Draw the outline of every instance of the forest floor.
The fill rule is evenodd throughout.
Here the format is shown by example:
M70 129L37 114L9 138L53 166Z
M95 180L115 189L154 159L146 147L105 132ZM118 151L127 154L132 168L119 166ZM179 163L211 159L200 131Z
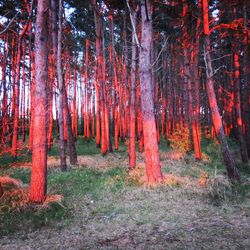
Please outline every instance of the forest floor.
M124 145L119 151L102 156L98 152L93 143L82 142L78 147L78 165L69 167L68 172L61 172L59 168L59 162L56 150L51 152L48 161L48 191L49 195L58 194L63 194L63 201L57 201L48 208L32 208L28 206L11 208L13 201L0 199L0 249L13 250L18 249L250 249L250 176L249 165L242 167L242 184L230 185L226 177L218 148L215 143L209 142L204 147L204 159L199 162L195 161L192 155L185 155L170 149L164 141L160 146L160 156L165 183L157 187L149 187L145 185L143 154L137 153L137 170L128 171L128 157ZM30 171L30 162L25 162L26 158L17 166L12 163L4 164L3 156L0 160L0 176L8 175L22 180L23 198L28 187Z

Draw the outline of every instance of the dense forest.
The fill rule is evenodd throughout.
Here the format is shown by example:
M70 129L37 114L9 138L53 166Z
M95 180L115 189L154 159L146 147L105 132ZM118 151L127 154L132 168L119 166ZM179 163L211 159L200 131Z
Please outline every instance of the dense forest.
M224 176L223 192L216 190L219 199L230 189L237 198L240 188L246 197L250 188L249 178L250 136L250 2L246 0L124 0L94 0L84 1L62 0L0 0L0 165L0 210L7 222L9 212L18 213L25 207L33 213L55 202L65 209L61 195L52 193L50 162L53 155L56 161L57 174L61 177L72 174L77 168L86 167L91 170L91 164L84 164L81 157L91 151L112 166L117 163L123 177L119 178L142 179L143 187L153 192L165 185L184 185L183 178L196 178L198 187L206 189L214 183L210 173L217 173L216 160L221 167L218 171ZM176 169L179 160L192 171L192 166L197 166L198 175L194 176L188 172L183 175L171 170L172 163ZM15 171L26 164L29 173L24 177ZM82 178L83 182L99 182L98 172L94 166L95 172L96 178ZM25 189L13 202L13 190ZM126 249L120 238L118 244L111 246ZM135 249L137 244L128 243L128 249ZM241 247L250 246L249 237ZM65 179L65 187L70 184L71 177ZM28 187L23 188L21 182L22 177ZM187 247L203 248L199 244ZM171 245L176 249L185 245ZM126 236L125 242L132 240ZM213 249L220 245L217 241ZM214 153L209 155L208 148ZM247 225L244 232L249 232ZM98 248L94 243L91 247ZM5 249L15 249L10 246Z

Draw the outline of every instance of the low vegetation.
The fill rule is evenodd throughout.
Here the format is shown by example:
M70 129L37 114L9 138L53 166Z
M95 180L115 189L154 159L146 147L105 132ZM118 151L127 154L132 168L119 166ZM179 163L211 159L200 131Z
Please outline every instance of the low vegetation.
M7 154L1 157L1 180L4 192L0 199L0 227L1 249L20 249L25 246L34 249L65 249L202 249L227 249L232 248L247 249L250 245L249 239L250 227L250 177L249 166L241 166L242 180L240 184L232 185L228 182L217 144L208 140L203 142L203 148L204 156L202 161L194 161L193 156L168 147L164 139L160 147L160 155L164 179L162 185L155 187L147 187L144 178L145 167L143 154L137 153L137 169L128 172L128 162L126 149L123 145L119 151L103 156L99 155L93 141L87 142L80 137L77 142L79 155L77 166L70 166L67 172L60 172L57 145L53 147L48 160L48 191L49 195L45 204L38 206L30 205L27 201L27 191L29 186L30 164L21 158L18 164L14 163ZM235 157L238 158L238 152L235 151Z

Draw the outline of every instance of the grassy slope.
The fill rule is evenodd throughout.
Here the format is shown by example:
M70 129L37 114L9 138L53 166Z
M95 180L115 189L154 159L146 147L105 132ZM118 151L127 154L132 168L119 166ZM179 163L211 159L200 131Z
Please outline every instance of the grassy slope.
M225 171L221 162L217 144L206 141L203 146L203 151L206 155L206 161L195 162L190 154L178 159L170 159L171 152L164 141L160 144L162 168L164 173L170 173L176 176L183 177L183 182L175 182L155 188L148 188L141 185L135 175L127 174L127 159L125 147L121 148L118 152L104 157L97 155L98 151L92 141L88 143L79 138L78 143L78 153L89 157L80 159L80 164L71 168L68 172L62 173L57 167L49 168L48 173L48 193L53 194L64 194L64 200L62 204L53 204L51 209L39 209L27 208L20 211L11 210L8 201L4 201L7 206L0 205L1 210L0 219L0 233L1 249L19 249L25 246L34 249L124 249L216 249L220 247L226 249L246 249L250 247L249 237L250 229L250 212L249 181L250 173L246 170L242 171L243 177L243 184L230 187L223 175ZM12 160L7 156L0 159L2 168L0 175L8 174L15 178L19 178L28 186L30 169L7 167ZM200 173L205 171L208 175L208 187L199 187L198 180ZM143 155L138 154L138 165L143 167ZM56 156L59 148L55 146L50 154ZM100 162L104 164L100 167Z

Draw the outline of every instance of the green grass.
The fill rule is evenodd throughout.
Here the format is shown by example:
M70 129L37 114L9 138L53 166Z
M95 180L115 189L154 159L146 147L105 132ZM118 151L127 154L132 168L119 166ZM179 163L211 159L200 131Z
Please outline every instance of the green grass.
M61 194L64 196L63 207L57 204L53 204L50 209L33 209L28 207L21 211L12 210L11 208L0 206L0 232L0 236L16 232L19 230L27 231L31 231L38 228L46 226L53 226L55 221L62 221L64 225L70 223L72 215L71 211L75 205L71 203L76 199L81 199L84 197L88 197L93 200L99 199L103 194L108 192L115 193L120 191L124 186L124 179L126 175L126 172L124 168L112 168L105 171L100 171L93 169L84 168L82 169L77 169L66 172L61 172L53 169L48 171L48 194ZM10 168L4 172L14 178L20 179L25 183L29 183L30 171L25 169ZM10 206L8 202L4 205Z
M0 209L0 236L14 233L18 231L29 232L42 227L63 227L68 225L73 222L75 211L82 205L84 210L88 205L87 199L100 205L95 206L90 212L92 217L104 215L117 216L123 216L125 212L125 201L120 200L120 204L115 204L116 198L121 199L120 196L125 195L130 192L138 193L138 197L142 200L140 192L150 192L152 191L144 191L136 181L132 179L128 180L126 167L112 167L108 169L93 169L79 166L79 168L73 168L66 172L62 172L58 169L48 169L48 194L61 194L64 196L63 207L56 203L52 205L50 209L35 209L31 207L20 211L9 209ZM208 140L202 140L202 151L209 158L209 162L195 162L192 154L188 154L180 161L168 162L163 168L163 173L171 173L182 176L188 176L198 179L201 171L205 171L212 177L216 174L224 174L225 170L220 153L219 146L212 141ZM7 154L0 158L0 175L9 175L14 178L22 180L24 184L29 184L30 176L30 170L10 166L13 162L13 158ZM77 151L79 155L95 155L100 153L100 149L96 147L94 140L87 141L80 136L76 142ZM230 199L234 202L241 202L249 196L250 188L249 182L243 180L242 184L233 185ZM160 193L164 191L164 197L175 190L181 194L183 186L177 186L175 187L165 187L153 192ZM170 149L166 140L164 138L159 145L160 151L169 151ZM54 145L48 155L58 157L59 153L59 145ZM125 157L127 150L126 145L120 144L120 149L114 154L119 154ZM249 166L242 166L241 171L244 178L247 178L250 174ZM30 161L30 155L26 151L26 155L18 157L17 162L23 162ZM145 211L145 217L142 212L142 219L137 218L138 221L147 221L146 213L152 213L152 211ZM132 203L137 200L137 196L131 199L128 194L127 201ZM81 210L83 219L88 215ZM176 195L170 198L175 200ZM234 150L235 145L231 141ZM150 199L150 197L145 198Z
M49 173L48 178L48 185L52 190L64 195L65 198L70 197L79 197L85 195L92 197L93 199L97 199L100 194L101 194L103 189L110 187L112 191L117 191L121 189L124 181L125 175L125 169L119 168L114 168L104 171L100 171L93 169L84 168L82 169L77 169L66 172L53 172Z
M6 235L20 231L26 232L30 232L41 227L47 226L54 227L54 222L58 221L69 220L70 216L70 211L64 208L57 204L52 204L50 209L35 210L31 208L27 208L22 211L13 211L2 213L0 213L0 236Z

